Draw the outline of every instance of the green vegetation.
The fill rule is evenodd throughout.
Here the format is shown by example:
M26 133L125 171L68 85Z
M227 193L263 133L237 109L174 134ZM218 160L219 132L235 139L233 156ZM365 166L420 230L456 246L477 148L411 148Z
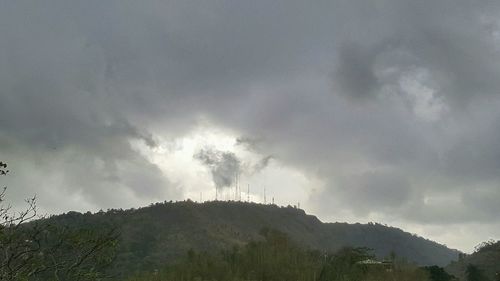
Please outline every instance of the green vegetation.
M82 214L73 212L49 218L48 222L55 225L62 225L72 228L84 227L103 228L118 226L121 236L116 251L116 258L110 270L110 274L122 277L145 270L149 271L160 268L164 265L174 263L181 259L189 249L199 252L212 254L232 249L235 245L241 247L252 241L260 241L264 239L259 230L265 227L272 228L287 234L292 241L305 248L331 252L335 252L344 246L373 248L374 255L380 258L389 256L392 250L399 256L422 265L445 265L459 253L433 242L396 229L377 224L350 224L342 223L326 224L319 221L316 217L307 215L302 210L292 207L282 207L240 202L209 202L201 204L188 201L174 203L166 202L139 209L121 210L110 210L93 214L89 213Z
M171 264L182 258L189 249L199 252L206 252L212 254L231 249L235 246L242 247L252 241L262 241L264 238L259 230L266 227L275 229L288 235L292 241L305 248L329 252L335 252L345 246L356 247L368 247L372 249L375 256L382 259L394 252L398 256L421 265L437 265L444 266L457 257L459 252L447 248L434 242L404 232L399 229L376 224L323 223L313 216L305 214L303 210L292 207L282 207L242 202L208 202L200 204L188 201L174 203L170 202L157 203L144 208L125 210L110 210L93 214L72 212L47 219L51 224L72 227L84 227L105 228L116 226L121 234L115 261L111 268L111 273L123 276L142 271L161 268L165 264Z
M456 280L458 279L454 276L445 271L445 269L441 267L435 266L429 266L422 268L427 271L429 276L430 280L435 281L451 281Z
M464 280L476 281L476 280L480 281L485 280L496 281L500 279L499 272L500 274L500 241L487 241L476 246L474 253L470 255L462 255L459 261L453 262L446 268L448 271Z
M485 276L483 271L482 271L477 267L475 265L469 264L466 268L465 272L467 281L488 281L489 279Z
M403 261L391 262L389 267L372 264L368 265L361 262L374 258L367 248L343 248L333 255L301 248L290 240L286 235L278 231L266 229L260 232L266 238L262 241L257 242L253 241L242 247L234 247L229 250L222 251L215 255L205 252L189 251L184 259L173 265L130 277L127 281L157 281L162 280L181 281L201 281L206 280L229 281L257 280L266 281L342 281L346 280L355 281L409 280L422 281L429 280L426 271Z
M35 197L27 200L27 206L23 211L14 212L9 205L5 204L5 187L0 195L0 280L32 281L43 280L60 281L64 280L79 281L101 280L101 278L106 277L105 268L112 262L114 255L114 249L117 239L117 235L114 229L105 229L83 227L71 228L60 225L55 225L44 219L38 218ZM0 175L8 174L7 164L0 162Z

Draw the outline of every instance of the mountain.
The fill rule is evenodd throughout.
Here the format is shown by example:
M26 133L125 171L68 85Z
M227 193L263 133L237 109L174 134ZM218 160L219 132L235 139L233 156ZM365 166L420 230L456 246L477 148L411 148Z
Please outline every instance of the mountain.
M121 240L114 269L119 272L127 271L132 272L147 269L152 269L185 256L186 252L191 248L200 251L216 251L238 245L243 245L252 240L261 240L260 230L265 227L275 229L285 233L301 246L322 251L335 251L344 246L362 246L374 249L374 254L381 258L389 256L392 252L398 256L422 265L445 265L458 257L459 251L450 249L445 246L403 231L399 229L376 224L323 223L314 216L306 214L303 210L291 207L240 202L224 202L218 201L202 203L195 203L191 201L175 202L167 202L154 204L140 209L118 210L110 210L93 214L89 212L82 214L74 212L51 217L46 221L71 227L85 226L89 227L117 227L121 233Z
M465 280L466 271L468 266L472 265L476 267L481 271L482 271L487 278L492 281L495 280L500 280L500 276L495 273L500 273L500 241L494 242L492 241L481 244L472 255L461 255L458 261L455 261L446 267L447 271L463 280Z

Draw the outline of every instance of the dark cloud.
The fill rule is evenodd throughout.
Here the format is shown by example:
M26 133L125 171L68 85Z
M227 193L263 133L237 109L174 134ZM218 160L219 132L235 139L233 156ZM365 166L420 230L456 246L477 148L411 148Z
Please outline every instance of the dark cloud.
M329 183L325 190L320 192L319 196L313 198L322 212L337 213L343 210L348 210L358 217L367 217L372 214L377 213L387 213L389 218L391 212L405 210L407 206L415 200L410 180L397 171L372 171L343 176Z
M181 197L181 192L155 164L133 146L137 142L153 148L163 140L187 135L203 121L246 137L237 142L263 157L270 155L277 161L321 182L325 188L310 194L310 208L326 216L340 209L360 220L376 212L383 220L397 217L400 221L422 225L449 222L466 224L478 220L497 225L493 217L499 210L493 203L498 199L498 157L500 86L498 62L500 58L500 5L495 1L437 1L383 0L366 3L344 0L311 2L297 1L151 1L87 1L80 3L61 1L7 1L0 4L0 133L1 155L24 180L10 174L11 185L19 186L12 196L21 197L38 189L53 195L55 207L68 194L83 202L82 208L137 204L151 200ZM242 164L228 154L217 180L219 186L231 185L229 174ZM206 164L215 155L206 152L203 158ZM345 203L362 202L361 208ZM346 204L328 204L337 199ZM264 167L270 158L263 158L261 163ZM62 204L56 210L72 208Z
M257 173L263 170L268 166L270 162L273 158L270 154L269 156L266 156L260 159L257 163L253 165L252 170L253 173Z
M221 190L225 188L230 188L234 187L235 182L241 171L241 162L234 153L230 152L217 150L212 148L207 148L201 150L196 153L193 157L198 160L209 168L211 172L213 181L217 189Z
M359 99L364 99L375 95L379 89L379 83L374 71L375 56L369 50L364 50L359 46L353 43L352 44L346 43L347 44L341 47L338 53L339 58L336 71L333 73L335 78L334 83L338 84L340 93Z
M246 136L241 136L236 139L236 145L243 146L247 149L252 151L261 149L262 141L263 140L258 138Z

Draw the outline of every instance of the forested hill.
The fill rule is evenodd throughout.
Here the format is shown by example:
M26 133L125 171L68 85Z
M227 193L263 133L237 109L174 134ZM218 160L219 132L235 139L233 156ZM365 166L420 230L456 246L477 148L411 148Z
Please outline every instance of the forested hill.
M471 266L476 268L480 273L480 274L485 276L489 280L500 280L500 276L496 275L497 272L500 273L500 241L496 242L486 242L479 246L473 254L469 255L462 255L459 261L451 263L446 269L450 273L463 279L466 275L469 267L470 272Z
M76 212L50 217L49 222L71 226L92 226L106 225L106 227L117 226L122 234L115 265L118 270L123 269L129 271L142 270L156 267L184 256L190 248L200 251L215 251L237 245L243 245L249 241L262 239L259 233L263 227L272 228L285 233L302 246L323 251L334 251L344 246L364 246L374 249L374 254L380 257L386 257L393 251L398 257L404 257L421 265L437 264L443 266L458 257L458 251L403 231L399 229L376 224L323 223L314 216L308 215L302 210L292 207L279 207L275 205L267 205L239 202L208 202L200 204L189 201L172 203L160 203L139 209L121 210L110 210L106 212L80 214Z

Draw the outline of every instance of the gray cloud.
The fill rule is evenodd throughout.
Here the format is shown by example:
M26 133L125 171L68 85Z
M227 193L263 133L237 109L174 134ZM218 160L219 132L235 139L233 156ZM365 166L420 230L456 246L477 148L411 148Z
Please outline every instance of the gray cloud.
M310 193L310 209L325 217L341 211L353 214L358 220L376 212L380 217L424 225L449 222L467 224L478 220L498 226L496 219L500 162L498 155L500 88L499 72L500 6L496 1L437 1L383 0L366 3L339 0L308 3L301 1L140 1L90 1L71 3L66 1L28 2L11 1L0 4L0 140L2 155L18 176L9 175L10 186L19 186L13 197L21 197L38 189L49 194L72 194L91 206L103 207L180 196L180 192L156 166L133 148L131 142L139 141L153 147L160 136L167 138L185 135L198 125L200 119L248 137L239 141L261 156L271 155L282 163L324 183L323 191ZM346 202L362 201L362 211ZM218 185L226 185L228 180L222 177ZM57 211L72 207L60 205ZM336 200L343 204L328 204Z
M376 94L379 89L379 83L374 71L374 65L375 55L355 44L350 44L348 43L341 47L338 54L339 58L336 71L334 73L335 81L340 87L339 92L358 99L368 98L369 97Z
M347 202L354 203L355 207L355 212L369 212L375 210L391 209L398 208L408 203L411 198L409 192L411 188L410 184L407 179L396 173L378 172L369 172L349 178L343 179L338 183L339 189L335 194L344 194L345 198L341 202Z
M269 156L266 156L260 159L257 163L253 165L252 170L253 173L257 173L263 170L268 166L270 162L273 158L270 154Z
M229 188L234 187L236 177L240 174L241 170L241 162L234 153L230 152L217 150L212 148L208 148L198 151L193 157L200 161L210 169L213 181L217 189L221 190L225 188Z

